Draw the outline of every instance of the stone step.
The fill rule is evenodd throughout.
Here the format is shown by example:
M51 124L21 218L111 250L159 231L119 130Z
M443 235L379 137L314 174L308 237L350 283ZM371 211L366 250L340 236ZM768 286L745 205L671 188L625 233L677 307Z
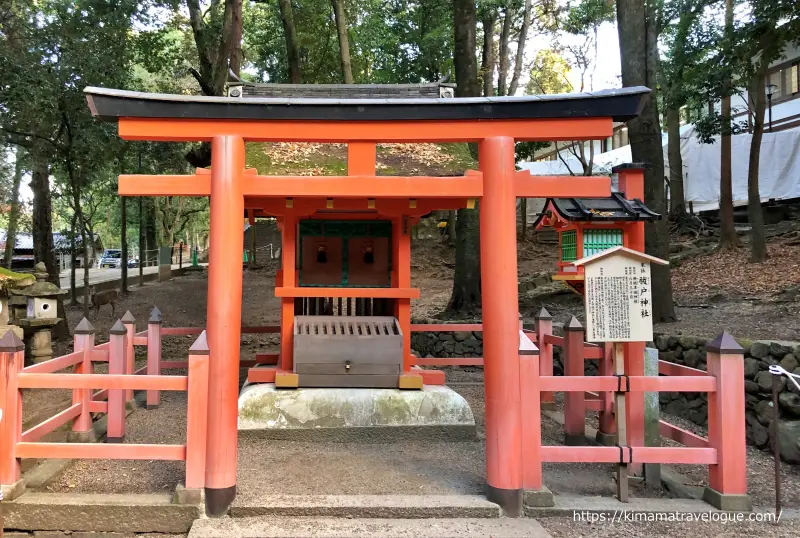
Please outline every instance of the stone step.
M246 494L237 496L230 510L230 515L234 518L241 518L257 516L317 517L338 518L385 518L408 519L437 518L497 518L501 516L501 510L497 505L478 495L261 495L250 497Z
M298 517L253 517L244 518L202 519L195 521L188 536L192 538L297 538L301 537L340 538L359 536L374 538L468 538L472 537L515 538L547 538L551 536L535 519L516 519L357 519Z

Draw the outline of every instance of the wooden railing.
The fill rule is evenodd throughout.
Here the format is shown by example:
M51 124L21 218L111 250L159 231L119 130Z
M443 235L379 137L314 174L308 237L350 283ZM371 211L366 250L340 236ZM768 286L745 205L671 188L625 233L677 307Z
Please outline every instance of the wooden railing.
M541 485L541 462L593 462L616 463L627 469L627 464L662 463L709 465L709 487L721 494L746 495L745 435L743 353L733 339L726 332L707 348L708 371L704 371L659 360L659 376L629 376L624 373L621 345L615 351L611 344L600 346L584 342L584 330L574 317L566 327L562 338L547 333L549 326L541 323L543 315L539 320L540 355L521 358L523 402L538 407L545 403L545 396L557 392L564 392L564 431L566 444L585 445L586 411L599 411L600 425L599 431L610 438L619 437L615 446L542 446L540 433L523 432L527 464L524 468L524 489L539 489ZM683 445L682 447L628 446L625 406L627 395L645 392L708 392L708 438L702 437L662 420L659 425L661 435ZM553 376L552 363L545 364L545 353L551 358L552 349L546 346L562 346L564 376ZM598 376L585 376L585 360L599 360ZM627 500L627 488L617 490L621 500ZM534 366L526 365L532 361L539 362Z
M85 318L76 328L74 338L75 352L24 368L24 345L10 330L0 342L0 484L10 486L20 480L20 460L26 458L182 460L186 462L185 487L195 489L204 487L206 434L208 405L208 369L209 353L205 332L201 332L189 351L187 375L162 375L160 371L150 374L151 364L134 372L133 345L148 345L148 356L154 349L160 356L160 339L152 341L160 326L160 313L155 317L156 310L150 320L148 331L135 333L135 321L129 313L112 327L109 342L95 346L95 330ZM125 436L126 402L132 399L134 390L147 391L149 404L151 394L160 394L161 390L184 391L188 393L186 443L178 445L152 444L119 444ZM72 389L72 404L57 414L22 432L22 389ZM107 414L107 435L105 443L90 442L93 438L93 414ZM41 442L42 438L67 424L71 424L71 437L78 442ZM95 362L108 362L108 374L93 373Z

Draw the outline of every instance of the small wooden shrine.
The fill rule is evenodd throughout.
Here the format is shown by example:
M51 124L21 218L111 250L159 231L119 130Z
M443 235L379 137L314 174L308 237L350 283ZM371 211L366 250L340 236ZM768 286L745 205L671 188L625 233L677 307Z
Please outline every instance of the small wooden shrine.
M632 248L632 237L637 235L637 224L661 219L661 215L650 210L639 197L626 197L626 192L612 192L610 197L590 198L551 198L546 201L543 211L534 224L536 230L551 228L555 230L558 236L560 258L557 264L558 270L552 279L561 281L578 293L583 294L583 267L574 265L575 261L588 257L618 246ZM634 165L625 165L614 168L615 173L629 169Z

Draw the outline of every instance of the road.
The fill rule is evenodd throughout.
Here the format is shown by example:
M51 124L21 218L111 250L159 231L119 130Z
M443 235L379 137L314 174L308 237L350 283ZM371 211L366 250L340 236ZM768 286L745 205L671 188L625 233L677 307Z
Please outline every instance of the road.
M111 281L118 281L121 277L121 269L103 268L91 268L89 272L89 277L90 285ZM60 273L61 289L67 289L70 287L70 274L71 272L68 268ZM79 268L76 271L76 287L83 288L84 278L83 269ZM150 266L143 269L144 274L158 273L158 266ZM129 278L138 276L139 272L139 268L129 268L128 271ZM179 264L172 264L173 269L179 269ZM183 264L186 266L191 264Z

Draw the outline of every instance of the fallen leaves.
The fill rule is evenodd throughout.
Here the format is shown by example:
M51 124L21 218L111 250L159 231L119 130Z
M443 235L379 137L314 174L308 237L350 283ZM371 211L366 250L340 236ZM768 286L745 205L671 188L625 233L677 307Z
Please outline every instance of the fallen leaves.
M779 291L790 285L800 283L800 246L793 245L783 240L770 242L767 249L769 258L763 263L758 264L750 263L750 251L747 246L684 260L679 267L672 270L672 283L675 294L695 297L708 295L712 287L724 293L752 295L769 295Z

